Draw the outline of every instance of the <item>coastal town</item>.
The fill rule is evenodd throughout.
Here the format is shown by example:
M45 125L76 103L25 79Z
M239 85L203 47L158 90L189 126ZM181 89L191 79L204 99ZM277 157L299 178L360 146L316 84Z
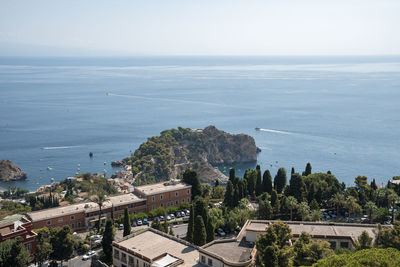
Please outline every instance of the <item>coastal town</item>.
M29 207L28 201L33 202L46 198L54 202L48 208L38 208L33 204L33 209L5 216L0 222L0 242L19 239L24 248L28 251L28 261L36 266L54 266L57 262L71 266L115 266L119 267L134 266L257 266L273 260L264 247L270 242L281 242L276 253L291 252L290 264L310 266L338 252L357 253L362 245L366 249L374 247L394 246L385 243L384 233L394 234L400 226L396 223L399 185L397 176L390 180L386 188L376 186L373 181L368 185L366 177L356 177L355 187L343 188L331 173L313 173L309 163L301 175L292 170L288 184L285 170L281 168L273 180L268 169L262 174L259 166L254 170L248 170L242 179L237 178L232 168L227 183L222 186L217 179L213 184L201 183L195 170L185 170L180 178L136 186L129 165L110 179L100 175L79 175L41 187L34 193L35 201L25 192L10 189L2 193L2 209L10 202L23 206ZM43 238L44 232L49 235L47 243L57 246L51 235L66 230L74 248L64 256L52 256L57 247L47 251L42 248L46 242ZM302 262L296 252L301 241L314 246L309 248L314 258ZM366 193L376 199L376 204L366 200L363 209L360 204ZM310 192L308 188L318 187L320 183L330 185L320 192ZM94 186L103 183L103 189L84 187L86 181ZM270 236L279 236L284 240L264 241ZM387 213L380 215L379 210L383 211L388 204ZM355 192L359 196L357 200L352 196ZM389 193L380 197L378 192ZM104 187L111 194L105 195ZM278 260L278 266L286 265Z

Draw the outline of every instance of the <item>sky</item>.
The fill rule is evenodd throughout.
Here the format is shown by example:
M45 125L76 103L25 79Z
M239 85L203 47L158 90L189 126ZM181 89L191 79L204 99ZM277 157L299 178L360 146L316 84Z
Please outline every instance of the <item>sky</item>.
M400 0L203 0L199 1L179 0L147 0L143 1L129 0L67 0L0 0L0 56L158 56L191 55L195 56L216 55L222 56L233 55L244 56L253 55L400 55Z

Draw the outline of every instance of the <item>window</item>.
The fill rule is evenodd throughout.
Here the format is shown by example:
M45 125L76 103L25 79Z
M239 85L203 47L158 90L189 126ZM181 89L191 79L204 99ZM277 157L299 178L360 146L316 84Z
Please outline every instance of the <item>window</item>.
M335 249L337 244L336 245L336 241L329 241L331 249Z
M70 215L70 220L74 220L75 219L73 215L71 217Z
M134 206L134 204L132 202L130 205L130 208L133 208Z
M187 192L188 196L190 193L190 189L188 189Z
M134 261L133 257L131 256L128 257L129 261L129 265L133 265Z
M114 211L117 211L118 209L118 207L114 207Z
M88 213L86 213L86 217L89 217L91 215Z
M30 243L29 242L26 246L27 250L30 251L31 251L32 247L32 244Z
M185 202L185 199L182 199L182 202Z
M126 256L126 254L125 253L121 253L121 260L122 262L126 262L127 261Z
M179 192L175 192L175 196L178 197L179 196Z
M190 203L190 198L189 199L188 197L187 202Z
M176 200L175 205L178 205L179 202L177 201Z
M76 228L75 227L74 223L72 223L71 226L72 229Z
M160 195L160 200L164 199L163 198L163 195Z
M213 265L212 260L213 259L208 258L208 265L211 266Z
M347 242L340 242L340 247L343 248L348 248L349 247L349 243Z
M58 221L59 223L63 222L63 218L59 218Z
M46 222L47 225L50 225L51 223L50 219L49 221Z
M152 202L156 201L155 200L155 197L153 195L152 197Z
M154 204L153 206L152 204L152 210L156 209L155 208Z
M119 258L119 250L115 249L114 250L114 258L120 259Z
M204 263L206 262L205 256L202 255L201 258L201 262Z
M78 228L82 227L81 226L81 222L78 222Z
M163 203L161 203L161 207L163 207Z

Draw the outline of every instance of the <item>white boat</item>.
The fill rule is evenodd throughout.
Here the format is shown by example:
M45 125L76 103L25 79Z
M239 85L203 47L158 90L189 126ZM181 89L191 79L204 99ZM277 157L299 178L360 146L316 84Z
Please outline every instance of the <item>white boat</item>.
M258 131L261 129L259 127L255 127L255 130Z

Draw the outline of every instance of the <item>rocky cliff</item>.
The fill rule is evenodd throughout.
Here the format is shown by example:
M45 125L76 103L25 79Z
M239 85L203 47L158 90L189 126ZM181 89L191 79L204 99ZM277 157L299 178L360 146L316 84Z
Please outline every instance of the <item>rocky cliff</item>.
M16 165L11 161L9 160L0 160L0 180L3 181L9 181L25 179L27 178L27 176L26 172L24 172Z
M228 178L215 167L219 165L252 162L257 160L257 148L253 138L244 134L230 134L220 130L213 126L209 126L204 129L195 129L181 128L168 130L161 132L161 135L149 138L147 142L143 143L127 161L129 165L132 165L132 171L136 179L136 184L142 184L160 181L178 177L183 170L190 168L197 170L201 181L206 182L218 180L224 183Z

